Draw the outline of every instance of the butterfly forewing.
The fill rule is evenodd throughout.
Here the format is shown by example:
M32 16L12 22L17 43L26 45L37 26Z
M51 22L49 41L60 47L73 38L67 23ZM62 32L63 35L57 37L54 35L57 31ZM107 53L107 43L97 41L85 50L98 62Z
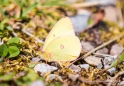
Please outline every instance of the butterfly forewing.
M57 22L50 32L46 39L43 47L43 51L44 51L48 44L54 39L61 36L66 35L70 35L75 36L75 35L74 31L73 26L70 19L68 17L64 17L66 18L63 18Z

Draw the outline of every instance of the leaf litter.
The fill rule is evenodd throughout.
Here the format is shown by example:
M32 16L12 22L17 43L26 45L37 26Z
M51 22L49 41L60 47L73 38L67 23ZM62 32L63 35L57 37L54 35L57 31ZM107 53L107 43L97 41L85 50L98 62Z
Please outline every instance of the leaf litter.
M2 44L6 45L9 47L10 46L9 50L12 58L9 58L9 56L7 52L3 53L2 54L0 58L0 85L13 86L35 86L40 84L40 86L65 86L63 85L70 86L86 86L97 85L95 86L102 85L106 85L110 86L111 85L120 83L121 85L123 82L123 72L124 68L123 57L119 55L120 59L121 60L115 60L113 64L112 62L113 58L108 65L105 64L105 59L109 57L105 57L107 56L111 56L121 54L119 53L123 50L124 42L124 37L120 37L113 41L114 42L109 43L102 47L103 49L104 50L97 49L93 52L86 56L87 57L91 56L92 57L96 57L96 60L100 59L97 65L93 58L89 59L85 62L83 58L77 61L72 65L68 68L68 64L63 65L66 67L62 68L61 68L58 63L54 62L45 62L42 58L41 51L43 43L49 32L54 25L60 18L65 16L66 15L71 16L76 14L76 10L74 10L72 6L65 5L59 0L55 2L59 5L51 4L50 4L49 0L48 1L48 2L43 1L39 4L33 2L33 0L32 1L28 0L28 2L23 1L19 4L17 0L12 1L6 0L6 3L4 0L0 6L4 12L0 11L0 35ZM92 28L85 31L80 34L79 37L82 42L82 47L86 48L81 52L80 58L81 57L82 57L92 50L93 50L106 42L107 42L111 40L124 32L123 28L119 27L116 23L105 21L105 22L107 26L107 30L101 28L102 26L96 28ZM39 72L35 73L35 67L41 64L48 65L52 71L48 72L48 71L44 72L44 75L40 76L43 66L42 68L38 67ZM112 65L110 64L117 65L113 68L115 69L110 69L106 72L98 73L100 72L106 68L106 66L110 66ZM19 37L19 41L8 40L14 37ZM101 63L102 67L98 70L97 66L99 62ZM91 65L88 61L91 61L93 59L93 63L95 63L95 65ZM11 43L16 43L16 46L12 44L13 46L8 45ZM14 55L14 50L10 51L12 50L10 49L14 49L19 52L15 53ZM81 67L84 64L89 64L86 66ZM96 8L94 7L91 9L93 10ZM56 70L52 70L54 69L52 67L56 68ZM44 71L46 68L48 67L44 67ZM64 5L65 6L58 6L60 5ZM16 47L17 48L12 48L12 47ZM29 3L29 5L26 4Z

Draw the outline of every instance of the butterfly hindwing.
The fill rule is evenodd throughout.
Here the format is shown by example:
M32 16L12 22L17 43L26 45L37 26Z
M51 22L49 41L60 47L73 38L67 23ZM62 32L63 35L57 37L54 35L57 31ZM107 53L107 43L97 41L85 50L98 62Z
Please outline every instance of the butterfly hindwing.
M45 53L49 55L50 53L50 57L48 57L48 60L53 61L71 61L75 59L79 56L81 50L81 46L80 41L78 38L79 37L73 36L60 36L62 37L58 37L50 42L47 46L45 50Z

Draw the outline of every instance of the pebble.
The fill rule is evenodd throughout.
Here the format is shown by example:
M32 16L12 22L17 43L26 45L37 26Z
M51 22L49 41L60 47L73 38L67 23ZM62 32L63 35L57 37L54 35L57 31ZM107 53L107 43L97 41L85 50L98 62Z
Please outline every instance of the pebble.
M69 74L68 76L72 81L76 81L79 76L78 74L74 75L76 74Z
M41 59L42 58L34 57L32 58L32 62L39 62Z
M70 68L73 72L80 72L81 70L81 68L80 67L75 65L71 65Z
M90 42L86 42L82 41L81 43L82 47L82 49L86 51L90 51L90 50L94 49L94 47Z
M40 80L36 80L38 81L35 81L29 84L29 86L45 86L45 84Z
M118 44L114 44L111 48L110 53L112 55L118 55L122 52L124 48Z
M56 74L51 74L47 76L46 81L47 82L54 80L60 80L58 81L63 82L63 79L61 78L62 77Z
M100 49L96 51L96 53L105 54L109 53L108 52L108 49L106 48L102 48L104 49Z
M123 81L119 83L118 86L124 86L124 81Z
M101 58L94 56L89 56L84 59L87 63L91 65L96 66L100 63L101 63Z
M107 70L110 74L111 75L115 73L116 69L116 68L113 67L113 68Z
M82 69L83 68L87 70L89 69L89 64L81 64L79 65Z
M101 69L103 67L102 63L99 63L97 66L98 69Z
M37 64L34 68L34 70L36 73L39 72L41 73L41 76L46 73L49 72L50 72L54 71L58 69L57 67L51 66L47 64L43 63L39 63L41 64Z

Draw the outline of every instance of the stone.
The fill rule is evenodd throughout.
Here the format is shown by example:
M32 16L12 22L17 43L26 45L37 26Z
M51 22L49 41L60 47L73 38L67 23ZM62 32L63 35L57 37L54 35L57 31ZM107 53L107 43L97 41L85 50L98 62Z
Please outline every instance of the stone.
M81 64L79 65L82 69L83 68L87 70L89 69L89 64Z
M41 73L41 76L46 73L49 72L50 72L54 71L58 69L57 67L51 66L47 64L43 63L39 63L41 64L37 64L34 68L34 70L36 73L39 72Z
M78 74L74 75L76 74L69 74L68 76L72 81L76 81L79 76Z
M111 75L115 73L116 69L116 68L113 67L113 68L107 70L110 74Z
M70 69L75 72L80 72L81 70L81 68L80 67L75 65L71 65L70 68Z
M56 74L51 74L47 76L46 81L47 82L54 80L60 80L58 81L63 82L63 79L61 78L62 77Z
M112 55L118 55L122 52L124 48L118 44L114 44L111 48L110 53Z
M42 58L34 57L32 58L32 62L39 62L41 59Z
M124 81L122 81L117 85L120 86L124 86Z
M104 48L97 50L96 53L105 54L109 53L108 52L108 49L107 48Z
M29 84L29 86L47 86L40 80L36 80L38 81L35 81Z
M90 51L95 48L94 47L90 42L85 42L83 41L81 42L82 48L82 50L89 51Z
M87 63L91 65L96 66L100 63L101 63L101 58L94 56L89 56L84 59Z

